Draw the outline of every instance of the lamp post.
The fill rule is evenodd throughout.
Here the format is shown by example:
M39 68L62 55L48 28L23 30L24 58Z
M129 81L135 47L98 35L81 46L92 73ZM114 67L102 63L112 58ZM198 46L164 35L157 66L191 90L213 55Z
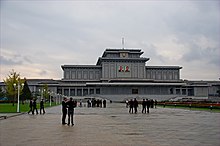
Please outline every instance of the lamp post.
M50 104L51 107L51 92L48 92L49 96Z
M19 80L17 85L15 82L13 85L16 91L16 86L18 90L18 94L17 99L18 97L17 106L17 112L20 112L20 101L19 103L20 98L19 100L20 94L20 88L24 86L24 83L20 84Z

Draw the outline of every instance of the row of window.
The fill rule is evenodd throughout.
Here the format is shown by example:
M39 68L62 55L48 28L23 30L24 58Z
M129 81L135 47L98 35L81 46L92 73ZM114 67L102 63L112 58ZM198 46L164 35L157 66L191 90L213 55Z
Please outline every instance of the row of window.
M63 88L65 89L58 89L57 93L58 92L60 94L62 94L66 96L83 96L96 94L100 94L100 88L95 88L97 89L92 88L88 89L67 89Z

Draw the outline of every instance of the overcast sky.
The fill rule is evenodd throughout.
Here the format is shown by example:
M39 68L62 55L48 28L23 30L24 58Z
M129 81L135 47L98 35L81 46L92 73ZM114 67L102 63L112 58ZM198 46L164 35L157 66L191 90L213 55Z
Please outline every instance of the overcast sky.
M183 67L181 71L181 78L191 80L219 80L220 74L220 1L206 1L165 1L114 1L58 1L47 0L23 1L4 0L0 2L1 7L0 22L1 27L0 58L0 82L4 79L12 69L20 73L21 77L32 78L38 78L61 79L63 75L61 65L77 65L84 64L95 65L97 60L106 48L122 48L121 38L125 37L125 48L140 48L145 53L141 56L150 58L146 65L156 66L177 65Z

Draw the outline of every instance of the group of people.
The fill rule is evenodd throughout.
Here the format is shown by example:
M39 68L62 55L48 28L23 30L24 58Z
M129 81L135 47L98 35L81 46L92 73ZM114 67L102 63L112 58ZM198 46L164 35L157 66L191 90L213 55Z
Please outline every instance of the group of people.
M66 125L70 126L70 121L73 127L74 123L74 121L73 117L74 113L74 109L77 105L77 101L73 101L73 98L70 98L68 101L67 98L64 98L62 102L62 125L68 124ZM68 123L66 123L66 116L68 113Z
M154 108L154 105L156 109L157 101L158 100L152 101L154 100L143 99L142 103L141 101L142 107L142 113L147 113L145 112L149 113L149 108ZM129 107L129 113L134 113L136 114L138 110L138 105L139 103L135 97L133 101L133 99L131 99L128 101L126 101L126 107Z
M32 101L31 99L29 104L30 110L29 109L28 114L32 113L34 116L36 110L36 114L38 114L37 104L36 99L32 99ZM44 101L45 100L41 99L40 104L40 114L45 114L46 113L44 107Z
M104 99L105 100L97 99L98 100L94 99L90 100L91 99L87 100L87 107L101 107L106 108L106 100Z

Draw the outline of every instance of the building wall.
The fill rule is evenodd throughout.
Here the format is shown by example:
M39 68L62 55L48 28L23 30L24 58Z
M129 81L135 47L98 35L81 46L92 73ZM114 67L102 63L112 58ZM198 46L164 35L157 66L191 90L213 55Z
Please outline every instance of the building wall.
M69 80L100 80L101 76L101 69L89 68L81 68L75 67L77 68L65 68L64 71L64 79Z
M162 69L157 68L159 69L154 69L146 68L146 77L147 79L162 80L179 80L180 78L180 76L179 69L169 69L167 68L168 69L160 68Z
M117 61L111 62L107 62L107 61L102 63L102 79L109 80L107 79L123 78L144 79L145 77L145 63L141 62L133 62L129 61L125 62L115 62ZM122 68L122 71L120 71L120 68Z
M204 96L208 97L208 88L206 87L194 87L194 92L195 96L200 97Z

